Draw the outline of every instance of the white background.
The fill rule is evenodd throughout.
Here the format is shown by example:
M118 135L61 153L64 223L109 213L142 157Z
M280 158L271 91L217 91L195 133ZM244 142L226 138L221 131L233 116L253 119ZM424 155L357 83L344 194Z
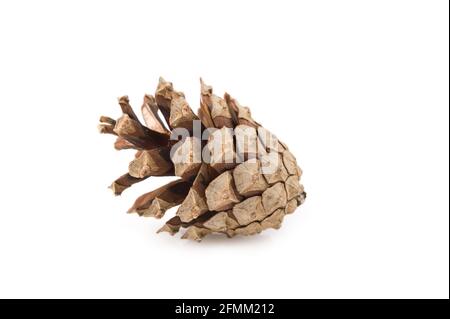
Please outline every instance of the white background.
M275 298L413 298L449 298L449 145L449 82L448 1L224 1L1 1L0 6L1 179L0 222L0 297L89 297L210 298L222 297ZM153 93L160 75L173 82L176 88L185 92L192 107L198 109L200 75L221 94L226 90L252 108L253 116L290 146L304 171L303 180L308 196L306 203L286 219L282 229L247 238L210 238L200 244L154 233L164 221L124 214L136 197L164 183L168 179L150 179L115 198L106 186L126 171L132 152L113 150L113 137L98 134L96 127L99 115L120 116L116 98L127 93L135 107L139 107L144 93Z

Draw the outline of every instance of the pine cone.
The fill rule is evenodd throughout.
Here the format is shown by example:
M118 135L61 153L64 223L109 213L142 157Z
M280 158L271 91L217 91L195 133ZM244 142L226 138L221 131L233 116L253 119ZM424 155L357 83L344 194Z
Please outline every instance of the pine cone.
M167 210L179 205L176 216L168 220L158 232L177 233L182 227L187 229L182 237L199 241L205 236L212 233L223 233L230 237L237 235L254 235L268 228L280 229L284 216L294 212L297 206L304 202L306 195L300 181L302 173L295 158L285 145L253 119L248 108L242 106L227 93L222 98L214 94L212 88L201 81L201 99L198 117L190 108L183 93L174 90L172 83L160 78L155 96L145 95L141 109L145 125L141 122L132 109L126 96L118 98L123 115L116 120L104 116L100 118L99 132L116 135L115 149L137 149L135 157L129 165L129 171L113 182L111 188L116 195L120 195L125 189L151 176L176 176L180 178L138 198L128 212L158 218L162 218ZM158 109L165 119L160 118Z

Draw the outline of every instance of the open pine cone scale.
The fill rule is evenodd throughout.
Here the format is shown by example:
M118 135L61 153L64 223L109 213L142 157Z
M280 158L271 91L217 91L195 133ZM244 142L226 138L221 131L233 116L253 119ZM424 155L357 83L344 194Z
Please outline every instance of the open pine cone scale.
M302 173L295 158L285 145L253 119L248 108L242 106L227 93L222 98L214 94L212 88L201 81L201 98L198 116L193 112L182 93L174 90L172 83L160 78L155 96L145 95L141 110L144 123L135 114L126 96L118 99L123 115L116 120L105 116L100 117L99 131L117 136L114 146L117 150L136 149L135 158L130 162L128 172L114 181L111 186L114 194L119 195L134 184L153 176L177 176L181 178L139 197L128 211L142 216L161 218L169 208L179 206L175 216L167 221L158 232L176 233L182 228L187 228L182 237L199 241L205 236L212 233L223 233L230 237L237 235L253 235L269 228L279 229L285 215L292 213L304 202L306 195L300 181Z

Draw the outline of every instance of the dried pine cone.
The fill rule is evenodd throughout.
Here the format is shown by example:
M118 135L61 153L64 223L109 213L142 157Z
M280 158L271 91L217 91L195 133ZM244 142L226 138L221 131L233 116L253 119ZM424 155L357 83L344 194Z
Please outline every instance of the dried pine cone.
M237 235L252 235L268 228L279 228L285 215L291 213L305 200L306 194L300 182L302 173L294 157L285 145L253 119L248 108L242 106L227 94L222 98L213 94L212 88L201 81L201 102L198 116L191 110L183 94L174 90L172 84L161 78L154 97L146 94L141 109L145 126L138 118L132 109L126 96L120 98L119 102L123 115L117 120L101 116L100 132L116 135L115 149L137 149L134 160L130 163L128 173L120 177L112 183L111 188L116 195L120 195L127 188L151 176L179 176L179 179L139 197L129 211L140 215L161 218L168 209L180 205L175 217L171 218L158 232L164 231L174 235L182 227L187 228L182 238L198 240L211 233L223 233L230 237ZM158 115L158 109L163 116L164 120Z

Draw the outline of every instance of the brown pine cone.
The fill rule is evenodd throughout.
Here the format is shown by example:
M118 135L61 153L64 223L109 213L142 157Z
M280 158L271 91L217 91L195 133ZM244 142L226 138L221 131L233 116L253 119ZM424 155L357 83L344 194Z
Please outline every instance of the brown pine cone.
M304 202L306 195L300 181L302 173L295 158L285 145L253 119L248 108L242 106L227 94L222 98L213 94L212 88L201 81L201 101L198 116L190 108L183 93L174 90L172 84L161 78L154 97L146 94L141 109L145 125L139 119L132 109L126 96L118 98L123 114L117 121L103 115L100 119L100 132L116 135L117 139L114 145L116 149L137 149L136 155L129 165L129 171L113 182L111 188L116 195L120 195L127 188L151 176L179 176L179 179L139 197L129 211L140 215L161 218L168 209L179 205L176 216L170 219L158 232L164 231L174 235L181 228L187 228L182 237L199 241L205 236L212 233L222 233L228 236L257 234L268 228L280 229L284 216L294 212L297 207ZM158 111L163 115L164 119L160 118Z

